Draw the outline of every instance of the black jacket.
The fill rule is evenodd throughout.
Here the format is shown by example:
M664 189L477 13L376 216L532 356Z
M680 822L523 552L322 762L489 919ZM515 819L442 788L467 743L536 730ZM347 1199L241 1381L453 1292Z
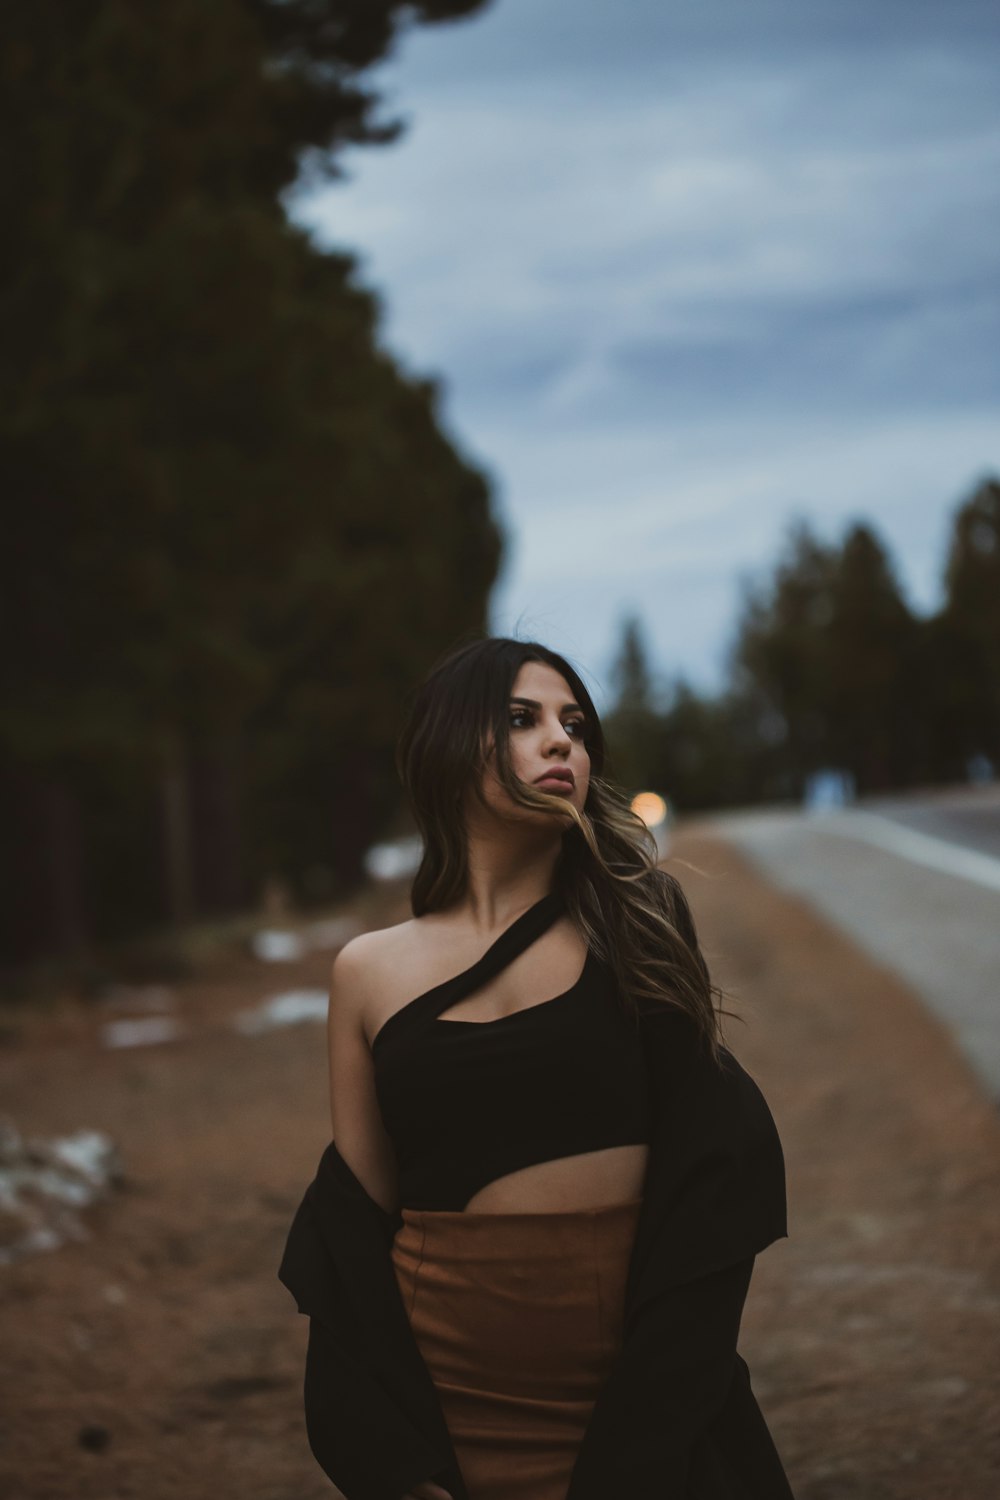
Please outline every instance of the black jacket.
M593 1409L573 1470L568 1500L792 1500L786 1476L751 1389L747 1367L735 1348L755 1255L787 1233L784 1160L774 1121L758 1087L727 1050L720 1069L704 1054L685 1015L660 1003L641 1020L653 1108L653 1135L626 1285L623 1347ZM278 1275L310 1322L304 1385L306 1427L311 1450L326 1473L350 1500L399 1500L413 1485L433 1478L457 1500L469 1500L433 1382L416 1344L395 1278L390 1251L403 1216L386 1212L367 1192L330 1140L292 1221Z

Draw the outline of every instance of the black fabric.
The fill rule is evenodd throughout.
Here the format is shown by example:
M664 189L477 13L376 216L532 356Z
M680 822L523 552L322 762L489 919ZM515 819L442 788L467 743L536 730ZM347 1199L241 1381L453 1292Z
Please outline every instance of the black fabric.
M648 1297L657 1295L664 1285L678 1286L754 1255L778 1238L788 1236L784 1160L776 1125L761 1090L728 1049L721 1048L721 1063L714 1063L702 1045L693 1022L681 1010L663 1003L649 1005L641 1013L641 1033L652 1104L652 1146L628 1287L632 1316L639 1316Z
M643 1011L639 1031L649 1108L650 1150L627 1281L622 1351L597 1401L576 1461L566 1500L789 1500L791 1491L735 1344L754 1257L787 1232L784 1163L777 1129L759 1088L727 1050L720 1068L708 1058L684 1013L661 1003ZM403 1216L386 1212L366 1191L330 1140L292 1223L278 1275L312 1321L304 1385L308 1438L318 1462L349 1500L399 1500L412 1485L433 1478L457 1500L469 1500L433 1383L413 1336L392 1267L391 1246Z
M660 1295L633 1324L624 1353L599 1396L577 1458L566 1500L604 1500L609 1494L627 1494L631 1500L663 1500L663 1496L687 1496L691 1468L699 1463L695 1452L724 1407L733 1383L740 1320L753 1268L753 1258L713 1272L686 1285L682 1296L671 1290Z
M441 1468L441 1458L413 1426L405 1422L400 1409L380 1382L361 1377L356 1357L319 1317L310 1317L303 1390L306 1431L312 1454L346 1496L368 1500L397 1500L432 1470Z
M408 1002L382 1025L372 1044L375 1089L383 1122L395 1150L400 1206L416 1209L461 1211L477 1191L497 1178L535 1163L615 1146L649 1143L650 1133L648 1086L641 1042L635 1026L616 1003L606 970L591 953L576 983L557 997L530 1004L513 1014L484 1022L439 1016L486 983L558 918L565 906L557 894L550 893L522 914L470 968Z
M293 1219L277 1274L310 1322L303 1390L308 1442L319 1465L349 1500L399 1500L408 1488L428 1478L437 1478L457 1500L468 1500L438 1396L411 1329L391 1261L392 1239L403 1223L401 1214L388 1214L368 1193L330 1140Z

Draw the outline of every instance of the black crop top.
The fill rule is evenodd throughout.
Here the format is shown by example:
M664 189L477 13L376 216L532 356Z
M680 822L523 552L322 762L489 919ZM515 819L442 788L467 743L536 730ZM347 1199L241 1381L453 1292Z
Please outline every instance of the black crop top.
M590 951L577 982L562 994L487 1022L440 1018L440 1013L483 985L547 929L565 908L561 893L552 890L517 918L470 968L408 1002L382 1025L372 1042L375 1089L383 1123L396 1151L401 1208L461 1211L478 1190L495 1179L535 1163L619 1145L649 1143L651 1136L647 1075L640 1033L615 1000L608 968Z

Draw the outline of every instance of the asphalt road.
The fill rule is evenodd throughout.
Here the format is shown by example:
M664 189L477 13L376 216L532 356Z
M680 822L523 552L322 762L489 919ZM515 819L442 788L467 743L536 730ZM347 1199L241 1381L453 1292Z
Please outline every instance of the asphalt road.
M977 851L1000 861L1000 788L986 788L973 791L945 792L916 801L900 798L867 798L862 805L869 811L876 812L898 824L969 850Z
M861 799L851 807L813 812L787 806L719 813L696 820L733 842L778 886L805 899L874 957L904 978L953 1032L960 1049L991 1096L1000 1104L1000 785L928 792L920 795Z

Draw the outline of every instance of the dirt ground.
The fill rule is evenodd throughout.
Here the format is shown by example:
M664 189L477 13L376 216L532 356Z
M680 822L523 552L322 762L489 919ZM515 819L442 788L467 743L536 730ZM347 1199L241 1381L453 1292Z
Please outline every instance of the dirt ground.
M0 1110L26 1136L63 1134L86 1126L108 1131L122 1148L125 1185L84 1215L91 1238L0 1268L3 1324L0 1494L7 1500L326 1500L335 1493L308 1451L300 1409L306 1327L275 1275L290 1218L329 1135L324 1029L310 1022L250 1037L232 1031L233 1013L281 989L325 986L331 954L318 952L289 964L268 964L235 954L177 994L187 1040L114 1052L101 1048L95 1008L68 1003L6 1030L0 1054ZM691 823L679 831L669 864L689 892L713 976L727 988L746 1024L727 1023L728 1044L764 1089L783 1137L788 1171L790 1234L759 1257L740 1344L798 1500L996 1500L1000 1483L1000 1122L943 1031L902 983L868 960L806 907L769 887L732 847ZM365 920L389 923L407 914L403 888L358 909Z

